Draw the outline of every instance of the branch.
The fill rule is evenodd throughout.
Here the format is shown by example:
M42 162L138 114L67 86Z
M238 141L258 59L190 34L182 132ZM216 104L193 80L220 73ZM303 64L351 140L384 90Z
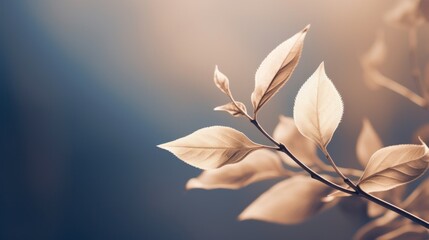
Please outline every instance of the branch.
M363 191L359 186L357 186L358 190L357 195L375 203L385 208L395 212L400 215L409 219L415 223L419 224L427 229L429 229L429 222L428 222L421 218L417 216L416 216L409 212L392 204Z
M341 172L334 162L326 148L325 146L323 149L322 147L322 151L327 159L331 164L331 165L337 174L342 178L344 182L354 190L357 192L358 191L356 185L347 177Z
M417 94L402 85L391 79L385 76L375 69L371 69L371 77L373 77L374 82L379 85L384 87L408 99L417 105L423 108L427 108L428 105L426 100Z
M251 119L250 122L266 137L278 147L277 150L282 152L287 155L304 170L309 173L312 178L321 182L332 188L351 195L358 196L364 198L396 213L404 217L409 219L415 223L429 229L429 222L428 222L397 206L376 197L364 191L358 186L356 185L343 175L345 177L344 181L354 190L350 190L339 185L333 182L328 180L317 173L310 168L294 156L283 144L278 142L269 135L260 125L256 119ZM328 153L329 159L330 157Z
M283 144L278 142L271 137L260 125L256 119L249 121L265 136L279 148L277 150L285 153L296 163L304 170L308 173L310 174L311 178L315 179L337 190L350 194L355 194L355 191L350 190L328 180L317 173L295 157Z

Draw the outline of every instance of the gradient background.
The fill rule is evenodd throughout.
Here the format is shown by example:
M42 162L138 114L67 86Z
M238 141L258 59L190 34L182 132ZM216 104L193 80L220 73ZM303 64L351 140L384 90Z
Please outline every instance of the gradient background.
M415 90L410 79L406 31L383 23L382 16L394 1L351 0L230 1L224 0L201 1L75 0L22 0L0 2L0 239L314 239L321 236L325 239L346 239L367 220L361 216L344 213L337 207L297 226L284 226L254 221L238 222L236 216L260 194L272 185L273 181L256 184L237 191L218 190L185 192L184 186L187 180L200 172L155 146L188 134L202 127L213 125L228 125L243 131L255 141L266 143L265 139L243 119L234 119L223 113L212 112L212 108L228 101L214 85L212 79L215 63L230 78L232 90L237 98L250 106L250 97L254 84L254 72L268 52L308 24L312 24L300 63L291 79L282 90L261 112L261 123L271 132L280 114L292 115L293 100L299 88L322 61L345 102L344 118L329 148L339 165L357 167L354 150L363 117L368 116L386 144L409 143L414 131L428 120L428 114L403 98L386 90L371 92L363 84L358 58L373 42L377 29L385 28L390 53L383 72ZM421 62L427 61L429 46L420 46ZM420 42L429 42L428 29L426 25L420 36Z

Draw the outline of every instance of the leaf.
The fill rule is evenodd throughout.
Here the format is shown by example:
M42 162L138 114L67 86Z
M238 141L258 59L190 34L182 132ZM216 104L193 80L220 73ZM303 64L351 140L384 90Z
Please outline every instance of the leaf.
M281 162L277 155L271 151L265 149L261 149L251 153L240 162L231 165L227 165L217 169L207 170L197 177L189 180L186 186L187 189L193 189L197 188L204 189L215 189L219 188L228 189L238 189L259 181L281 177L285 177L289 175L283 167Z
M427 179L417 187L407 198L402 204L406 210L421 217L425 219L429 219L429 200L428 202L429 196L429 179Z
M319 157L317 155L317 148L315 144L300 133L295 124L293 118L288 117L280 115L279 122L275 128L273 134L273 138L279 142L285 145L294 155L308 166L311 166L320 161ZM284 159L284 162L293 167L299 167L294 161L284 154L279 155Z
M420 0L420 3L419 8L422 15L426 20L428 23L429 21L429 0Z
M232 128L220 126L213 126L198 130L189 135L173 141L163 144L157 146L169 151L185 162L195 167L203 169L209 169L218 168L224 165L239 162L251 152L258 149L264 148L264 146L255 143L250 140L242 133Z
M228 103L224 105L214 108L215 111L223 111L227 112L233 116L236 117L243 116L243 112L247 112L245 105L243 103L236 101L237 106L236 106L233 102ZM238 106L240 109L237 108L237 107Z
M373 193L372 195L373 195L390 203L392 203L396 205L400 203L404 194L406 189L406 185L402 185L400 186L387 191ZM367 213L369 217L376 217L381 215L389 211L385 208L373 202L369 201L368 200Z
M216 86L224 93L229 96L231 95L231 92L229 86L229 80L223 73L219 71L218 66L215 67L214 77L214 81Z
M378 150L383 147L382 143L379 136L378 135L375 131L369 120L366 117L363 121L363 126L358 138L356 148L356 153L359 161L361 165L365 167L366 166L368 161L373 154L374 153Z
M321 149L325 149L332 137L341 120L343 113L343 103L339 94L332 82L326 75L323 61L315 72L303 85L299 91L296 98L294 108L294 117L296 125L301 134L318 144Z
M241 102L235 101L230 90L228 78L222 73L219 70L217 65L215 68L214 77L214 81L216 86L224 93L229 96L229 97L233 102L228 103L224 105L216 107L214 110L217 111L225 111L236 117L245 115L247 112L245 105Z
M243 211L239 216L239 220L247 220L251 219L283 224L295 224L300 223L313 216L323 210L333 206L333 204L328 204L319 200L323 197L330 191L329 187L319 182L304 176L294 176L275 185L264 193Z
M392 235L395 237L404 236L405 232L416 232L414 227L411 228L407 227L411 231L395 231L405 226L411 225L410 221L403 218L399 218L399 215L391 211L387 211L383 216L365 225L360 229L356 233L353 239L357 240L382 239L398 239L392 237ZM414 214L423 218L429 218L429 201L426 200L429 198L429 179L426 179L423 183L418 186L415 190L403 203L399 204L404 209ZM420 239L418 238L405 238L408 239ZM390 236L390 232L393 232Z
M255 115L263 105L270 100L289 79L298 63L303 47L305 37L310 25L308 25L302 30L275 48L262 62L255 75L255 88L251 96L251 100L254 108Z
M421 25L424 21L421 10L421 6L419 6L420 0L403 0L398 2L398 4L391 10L387 13L385 17L385 21L394 25L405 27L409 28L414 27Z
M358 183L361 188L367 192L374 192L385 191L412 181L422 175L427 169L429 160L428 155L428 148L422 141L422 145L396 145L383 148L374 153L369 161L364 173Z
M408 224L399 227L390 232L387 233L377 238L376 240L411 240L409 239L416 240L425 240L429 239L429 234L427 230L420 226L414 225L416 224Z

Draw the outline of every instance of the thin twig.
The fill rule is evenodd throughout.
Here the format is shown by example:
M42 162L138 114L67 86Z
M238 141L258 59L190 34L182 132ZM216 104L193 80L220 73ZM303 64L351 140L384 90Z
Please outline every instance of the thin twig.
M329 153L326 148L327 147L325 147L321 149L325 156L327 160L328 160L335 171L341 178L346 179L347 177L339 170Z
M352 191L339 185L323 177L314 171L297 158L288 150L286 146L278 142L269 135L260 125L256 119L251 119L250 122L266 137L278 147L277 150L282 152L287 155L304 170L309 173L312 178L321 182L325 184L330 187L345 193L364 198L377 204L385 208L393 211L404 217L409 219L415 223L419 224L429 230L429 222L428 222L397 206L376 197L366 192L349 180L349 183L346 181L348 178L344 179L346 183L354 186L355 186Z
M355 191L350 190L328 180L314 171L302 162L295 157L283 144L278 142L274 139L262 128L257 120L258 119L252 119L250 122L266 137L278 147L277 151L281 151L285 153L294 161L304 170L309 173L312 178L317 180L337 190L350 194L355 194Z
M371 73L372 73L372 77L374 78L375 83L401 95L408 99L417 105L423 108L427 108L428 105L426 100L420 96L404 86L389 78L380 73L379 71L374 69Z
M251 119L250 121L259 131L273 143L277 146L280 147L280 143L278 142L265 131L259 123L257 119L255 118L256 119Z
M228 93L230 94L227 94L230 99L235 106L244 116L250 120L252 120L252 119L248 113L242 110L237 104L235 100L232 95L232 93Z
M354 190L357 192L358 191L356 185L347 177L339 170L329 153L326 147L324 147L321 149L324 154L326 158L331 164L331 165L337 174L342 178L344 182Z
M407 211L381 199L363 191L358 185L357 187L359 191L357 192L358 196L362 197L377 204L381 206L397 213L398 214L411 220L415 223L419 224L427 229L429 229L429 222L428 222L423 219L419 217L414 215Z

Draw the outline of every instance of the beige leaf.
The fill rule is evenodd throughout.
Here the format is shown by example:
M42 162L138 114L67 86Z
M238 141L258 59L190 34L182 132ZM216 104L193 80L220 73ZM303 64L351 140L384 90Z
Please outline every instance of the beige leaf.
M214 108L215 111L223 111L227 112L233 116L236 117L243 116L243 112L247 112L245 105L243 103L236 101L235 104L232 102L226 104L218 107ZM237 107L237 106L240 108L239 110Z
M289 117L283 116L279 116L279 122L275 128L273 134L273 138L279 142L284 144L294 155L308 166L311 166L320 161L319 157L317 155L317 148L315 144L311 141L302 135L297 128L293 119ZM299 167L294 161L284 154L280 153L285 163L291 166L295 167Z
M203 169L209 169L218 168L224 165L239 162L251 152L255 150L263 148L264 146L255 143L250 140L242 133L232 128L220 126L214 126L198 130L188 136L157 146L169 151L185 162L195 167Z
M420 0L420 3L419 8L422 15L426 20L428 23L429 21L429 0Z
M411 27L415 27L421 25L424 21L424 19L421 11L419 5L420 0L403 0L398 2L396 6L386 14L385 19L386 22L399 26L410 28Z
M379 136L378 135L375 131L369 120L366 117L363 121L363 126L361 131L358 137L356 148L356 153L359 161L361 165L365 167L366 166L368 161L373 154L374 153L378 150L383 147L382 143Z
M427 230L420 226L414 225L416 224L411 224L404 225L397 228L377 238L376 240L425 240L429 239L429 234Z
M294 108L294 117L296 125L301 134L318 144L321 149L325 149L332 137L341 120L343 113L343 103L340 95L331 81L326 75L323 61L315 72L303 85L299 91L296 98Z
M380 236L384 235L384 234L394 230L403 225L407 221L402 218L397 218L397 214L389 210L385 215L370 222L361 227L355 234L353 237L353 240L373 240Z
M387 191L380 192L376 192L371 195L373 195L388 202L396 205L400 203L404 194L406 189L406 185L403 185ZM373 202L369 201L368 202L367 209L367 213L369 217L376 217L381 215L389 211L385 208Z
M279 90L289 79L298 63L303 47L304 39L309 28L308 24L304 29L287 40L274 49L263 61L257 71L255 77L255 88L251 96L252 103L254 108L255 115L261 107L276 94Z
M402 204L406 210L421 217L425 219L429 219L429 200L428 202L429 196L429 179L427 179L417 187L407 198Z
M219 71L218 66L215 67L214 77L214 81L216 86L224 93L229 96L231 95L230 89L229 86L229 80L223 73Z
M323 210L333 206L333 203L328 204L321 201L320 199L326 195L330 190L328 186L305 176L294 176L275 185L264 193L243 211L239 216L239 220L248 220L252 219L282 224L295 224L300 223L313 216Z
M426 171L429 162L428 153L429 149L422 141L422 145L396 145L383 148L374 153L369 161L364 173L358 183L361 188L367 192L374 192L385 191L407 183L414 180L420 176Z
M231 165L227 165L217 169L207 170L205 171L197 177L189 180L186 186L187 189L193 189L197 188L204 189L215 189L219 188L230 189L238 189L259 181L281 177L285 177L289 175L283 167L281 161L276 154L271 151L265 149L261 149L251 153L240 162Z

